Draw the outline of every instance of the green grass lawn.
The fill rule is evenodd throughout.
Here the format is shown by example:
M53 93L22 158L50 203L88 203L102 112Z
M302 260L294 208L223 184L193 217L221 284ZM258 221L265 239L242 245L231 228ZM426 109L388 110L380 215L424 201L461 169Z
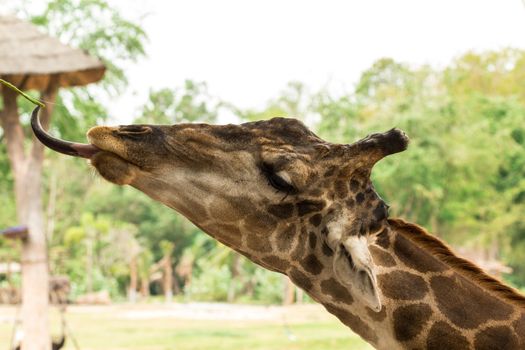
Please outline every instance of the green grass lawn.
M69 311L68 320L82 350L121 350L206 349L223 350L247 349L251 350L288 349L292 350L307 349L373 349L334 318L325 315L326 311L319 309L321 316L303 318L302 314L289 316L290 320L285 323L284 319L245 321L205 320L182 320L171 317L143 318L127 318L122 316L126 309L123 305L118 307L73 308ZM12 326L3 321L0 325L0 349L9 342ZM59 329L56 315L53 315L53 333L58 335ZM12 310L1 307L0 312L15 314ZM70 341L65 349L75 349ZM142 311L148 306L142 306Z

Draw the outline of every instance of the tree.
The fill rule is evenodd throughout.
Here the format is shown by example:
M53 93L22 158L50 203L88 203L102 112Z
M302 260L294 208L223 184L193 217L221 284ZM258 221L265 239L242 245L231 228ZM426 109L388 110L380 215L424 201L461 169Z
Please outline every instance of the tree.
M140 117L135 120L136 123L149 124L170 124L186 122L215 122L221 102L211 96L208 92L206 83L202 82L195 82L191 80L186 80L182 89L170 89L166 88L150 91L148 100L144 106Z
M515 271L523 271L520 255L510 248L521 244L523 235L519 212L523 212L523 172L521 166L524 160L523 135L523 118L524 112L523 86L519 79L525 72L525 55L523 51L509 49L498 52L468 53L441 71L425 67L412 67L387 59L379 60L364 72L355 89L338 99L322 91L315 98L315 107L320 116L319 133L324 137L346 143L352 142L364 134L383 130L396 126L406 131L411 138L411 145L408 151L380 162L373 174L375 187L391 206L391 215L403 217L428 227L433 233L444 237L450 242L486 250L494 258L501 258L511 262Z
M173 243L168 241L163 241L159 243L163 254L162 264L163 268L163 291L165 296L165 300L168 304L172 301L173 295L173 276L172 255L175 247Z
M23 254L26 267L23 276L23 289L22 326L27 337L31 336L31 342L24 341L23 349L44 348L49 347L49 336L47 314L48 297L47 293L48 275L46 241L41 197L44 151L43 145L33 139L28 148L25 144L24 129L19 117L16 95L11 91L2 89L3 103L0 119L5 137L13 177L17 211L19 222L29 224L30 238L23 244ZM112 50L121 48L120 52L129 53L128 57L138 57L138 53L143 53L142 44L144 33L134 24L122 18L103 1L95 0L56 0L48 3L43 15L32 17L33 21L53 31L53 24L57 25L56 36L64 37L65 33L72 33L67 43L90 49L106 59L106 63L110 68L105 88L119 87L117 84L125 82L116 65L111 66L110 50L103 51L102 43L107 45L110 40ZM50 82L41 95L42 100L49 102L48 107L42 111L42 121L45 126L49 125L54 106L58 93L59 82L55 75L51 75ZM77 31L80 18L83 22L90 21L95 24L90 30ZM78 90L70 95L69 99L78 105L81 104L78 96L83 92L86 97L88 90ZM102 28L96 25L105 17L109 26ZM115 30L108 32L111 28L121 28L127 27L119 36ZM34 293L34 288L42 292Z
M138 276L140 284L140 293L142 298L146 298L149 296L150 272L151 268L153 264L153 255L146 245L139 254L137 259L138 269Z

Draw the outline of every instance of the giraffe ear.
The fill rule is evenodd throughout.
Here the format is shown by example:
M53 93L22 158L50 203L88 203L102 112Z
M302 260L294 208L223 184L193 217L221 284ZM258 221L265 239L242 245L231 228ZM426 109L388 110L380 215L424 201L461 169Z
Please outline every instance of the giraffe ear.
M363 236L360 237L352 236L347 238L344 242L340 242L335 249L335 255L333 265L335 276L342 284L348 287L352 290L352 294L373 310L377 312L381 311L381 303L379 295L375 271L375 265L371 256L368 246L367 238Z

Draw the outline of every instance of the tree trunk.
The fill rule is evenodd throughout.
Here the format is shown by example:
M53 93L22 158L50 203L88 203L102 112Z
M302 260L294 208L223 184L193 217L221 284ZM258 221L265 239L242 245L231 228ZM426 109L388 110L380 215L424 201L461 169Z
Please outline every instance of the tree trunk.
M304 294L304 290L300 288L295 288L296 290L295 296L296 298L296 304L303 304Z
M141 276L140 281L140 288L141 296L143 299L147 299L148 298L150 294L149 289L149 285L150 283L149 278L150 277L145 274Z
M283 304L285 305L289 305L293 303L294 302L295 286L292 282L288 276L283 275L284 288L283 289L284 294L283 297Z
M135 303L137 298L138 276L137 260L137 256L136 255L131 258L130 263L130 284L128 292L128 299L131 303Z
M167 303L171 303L173 299L173 288L172 290L173 282L173 272L171 260L171 256L167 254L164 258L164 276L163 287L165 298L165 302Z
M44 227L44 219L41 194L42 184L42 167L44 156L44 146L33 137L30 153L26 154L24 147L24 134L19 118L17 103L17 94L9 89L2 89L4 108L0 116L7 144L8 154L15 181L15 195L19 224L28 225L28 238L22 243L22 304L21 308L22 330L24 337L22 344L22 350L49 350L51 343L48 321L49 303L49 279L47 245ZM43 94L42 98L48 101L55 101L58 89L56 83L53 78L49 87ZM49 124L53 105L49 105L41 111L41 122L46 129Z
M46 213L46 219L47 223L46 228L46 232L47 242L50 243L52 242L55 225L56 206L57 190L57 176L55 172L53 172L50 177L49 194Z
M228 288L227 298L227 302L230 303L234 302L236 295L236 290L237 280L240 273L240 264L241 260L240 258L240 254L239 254L235 252L234 251L232 261L230 265L230 270L231 276Z

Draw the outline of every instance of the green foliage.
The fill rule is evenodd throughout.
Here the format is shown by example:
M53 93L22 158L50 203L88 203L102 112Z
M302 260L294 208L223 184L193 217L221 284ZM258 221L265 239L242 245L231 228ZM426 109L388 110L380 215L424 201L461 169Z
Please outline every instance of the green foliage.
M213 301L227 301L228 292L231 283L237 284L237 281L232 279L231 273L227 265L220 265L218 266L210 264L207 260L199 260L197 267L206 273L200 273L193 281L191 285L191 290L186 291L194 300ZM233 288L237 289L240 287L236 286Z
M467 245L488 251L499 251L499 255L491 256L509 262L514 269L512 281L520 285L525 285L524 260L519 248L525 239L521 223L523 210L525 155L523 123L525 112L522 80L515 79L525 74L525 52L511 49L499 52L469 53L461 57L443 71L433 70L427 67L411 68L390 59L379 60L368 70L364 72L355 90L346 96L336 99L321 91L315 98L315 107L321 118L318 129L322 136L345 143L352 142L370 132L383 131L396 126L406 131L412 140L408 151L388 158L377 165L372 175L378 190L392 206L391 213L426 226L435 234L445 237L451 243Z
M12 175L10 171L6 147L5 143L1 142L0 145L0 206L0 227L13 226L17 224L16 214L16 210L13 193L13 189L14 187Z
M262 110L256 110L252 109L244 110L239 109L232 105L228 105L229 109L231 110L244 121L254 121L268 119L275 117L282 117L286 116L293 117L304 120L308 115L310 111L310 103L305 86L299 82L289 82L286 87L279 95L278 97L269 101L267 106Z
M148 102L144 105L142 115L134 122L145 124L171 124L185 122L213 122L216 120L220 103L216 101L209 95L206 83L202 82L195 82L191 80L186 80L183 89L170 89L166 88L150 91Z
M82 213L78 226L72 226L66 229L62 238L64 251L60 254L52 254L51 258L55 273L61 273L69 276L72 283L73 296L90 291L107 290L114 296L125 291L129 270L128 265L130 257L137 253L137 243L135 237L137 232L137 228L127 223L116 222L108 217L96 216L89 212Z
M253 299L259 301L269 304L279 304L283 302L284 280L282 275L254 266L253 272L252 283L254 286L254 292Z

